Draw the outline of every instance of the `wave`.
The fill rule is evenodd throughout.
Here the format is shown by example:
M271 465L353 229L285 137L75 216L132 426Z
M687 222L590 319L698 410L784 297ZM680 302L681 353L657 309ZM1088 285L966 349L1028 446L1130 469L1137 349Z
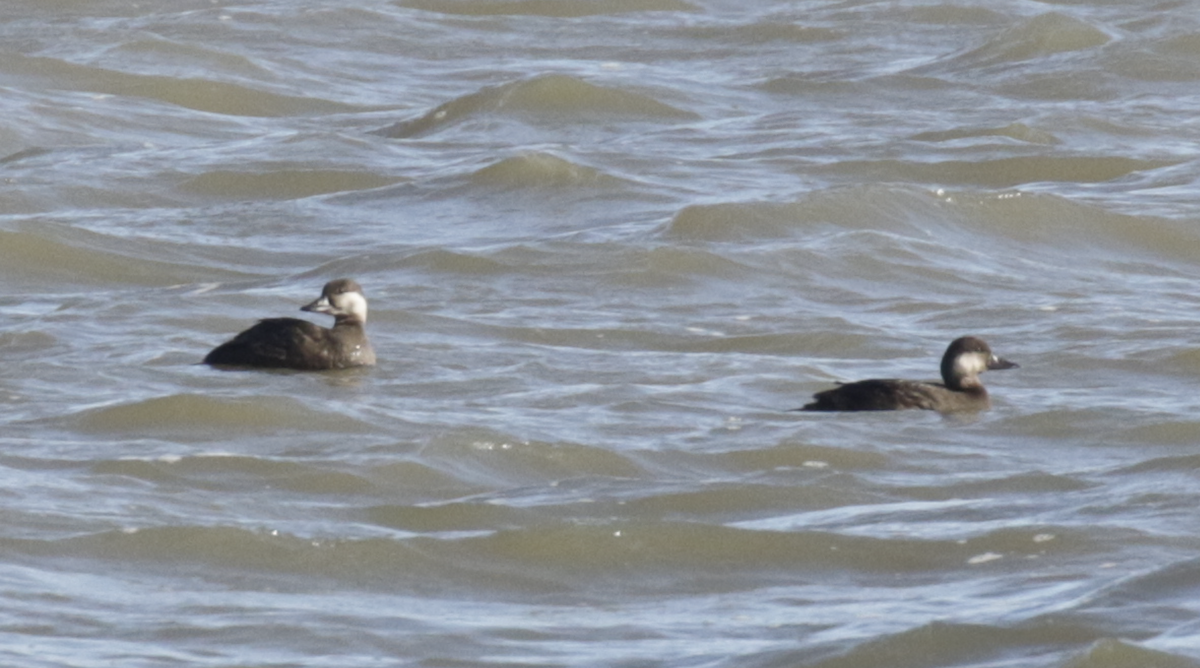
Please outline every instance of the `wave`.
M471 118L492 114L510 115L533 120L543 119L560 122L584 123L606 120L678 121L698 119L697 115L660 102L645 94L616 88L596 85L568 75L548 74L483 89L442 104L418 118L399 122L379 130L375 134L391 138L411 138L432 134Z

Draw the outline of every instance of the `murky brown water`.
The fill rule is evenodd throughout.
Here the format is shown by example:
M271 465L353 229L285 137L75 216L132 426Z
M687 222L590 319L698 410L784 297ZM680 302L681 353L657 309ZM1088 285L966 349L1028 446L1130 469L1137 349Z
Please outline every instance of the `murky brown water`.
M1200 17L1191 3L760 2L645 0L416 0L408 2L23 2L0 8L0 549L1 663L10 666L818 666L823 667L1200 666L1200 397L1198 180ZM221 372L196 364L209 349L262 316L292 315L337 276L354 276L367 288L378 367L336 374ZM928 414L813 415L787 412L835 381L873 376L934 377L945 344L965 332L980 335L1022 368L986 376L996 406L974 417Z

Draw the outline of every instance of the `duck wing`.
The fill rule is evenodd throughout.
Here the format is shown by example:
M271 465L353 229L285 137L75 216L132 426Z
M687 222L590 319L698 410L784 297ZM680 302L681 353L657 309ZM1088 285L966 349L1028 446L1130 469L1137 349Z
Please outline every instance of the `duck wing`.
M891 379L874 379L842 384L838 387L814 394L814 400L798 410L813 411L868 411L914 409L936 410L936 392L939 386L928 383Z
M329 331L306 320L292 318L264 319L213 350L205 357L204 363L214 365L247 366L267 368L287 368L307 370L332 368L325 342Z

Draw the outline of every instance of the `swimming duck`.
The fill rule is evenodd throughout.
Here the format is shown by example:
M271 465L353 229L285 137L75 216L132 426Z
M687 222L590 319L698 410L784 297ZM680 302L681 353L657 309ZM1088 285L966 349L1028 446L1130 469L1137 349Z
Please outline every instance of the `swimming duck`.
M302 307L302 311L332 315L335 319L334 327L326 328L297 318L274 318L264 319L213 350L203 359L204 363L212 365L305 370L328 370L376 364L375 354L364 330L367 317L367 301L359 284L352 279L338 279L326 283L320 298Z
M941 363L942 383L889 379L874 379L842 384L838 387L814 394L814 401L797 410L814 411L870 411L920 409L948 412L986 409L990 404L988 394L978 375L984 371L1017 368L1017 364L996 356L985 341L972 335L955 339L946 350Z

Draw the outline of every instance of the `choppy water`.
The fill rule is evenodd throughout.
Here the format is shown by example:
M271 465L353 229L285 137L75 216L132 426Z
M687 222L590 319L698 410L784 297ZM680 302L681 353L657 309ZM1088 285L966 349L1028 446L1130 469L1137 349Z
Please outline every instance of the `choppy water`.
M1200 113L1200 17L1193 2L730 2L723 0L88 1L10 0L0 11L0 657L5 666L596 666L892 668L898 666L1182 667L1200 665L1200 283ZM291 314L337 276L356 277L368 291L378 367L341 373L221 372L196 364L208 350L259 317ZM944 345L963 333L980 334L1021 369L987 376L995 408L973 417L922 413L819 415L786 412L841 378L935 375Z

